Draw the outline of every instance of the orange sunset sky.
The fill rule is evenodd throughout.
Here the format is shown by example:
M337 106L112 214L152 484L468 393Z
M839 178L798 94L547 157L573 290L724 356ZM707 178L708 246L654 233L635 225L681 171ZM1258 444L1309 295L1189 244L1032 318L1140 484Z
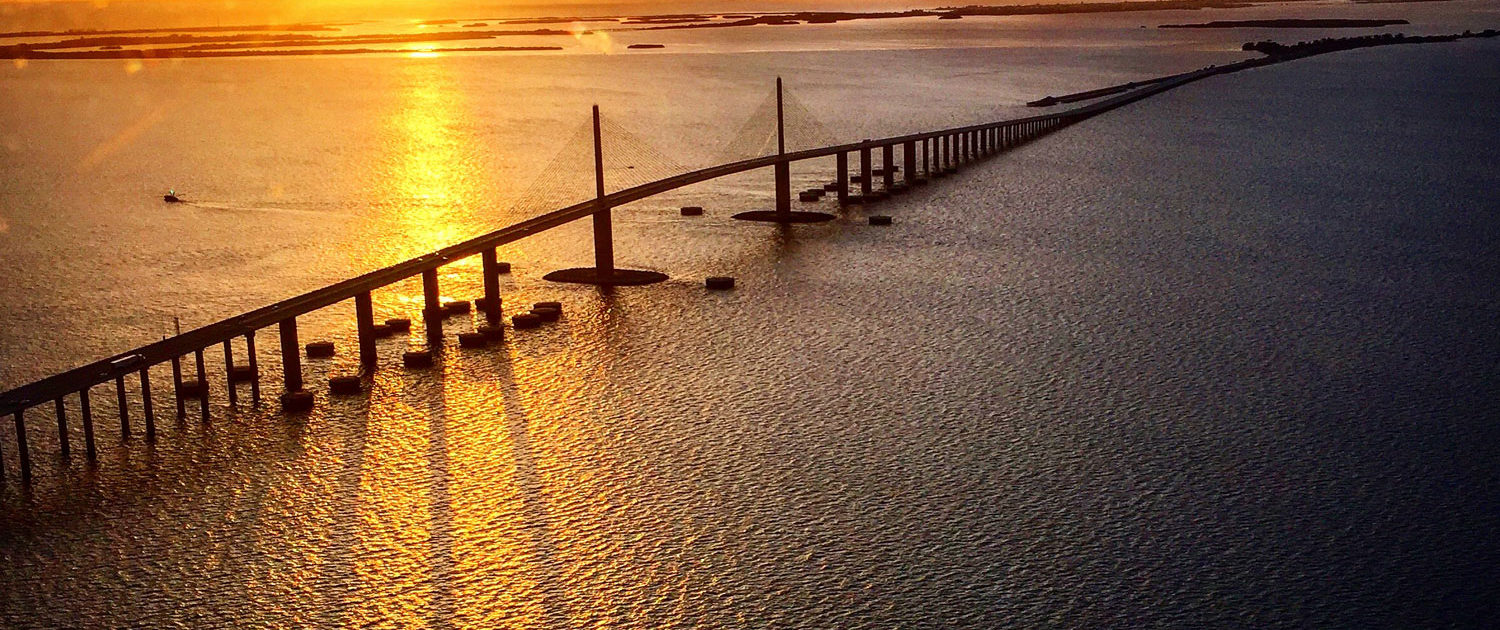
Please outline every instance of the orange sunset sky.
M958 2L907 0L450 0L0 0L0 32L28 29L104 28L220 25L366 19L430 19L444 17L492 17L582 15L619 15L708 12L810 10L886 10L970 4L1034 3L1038 0L1013 0Z

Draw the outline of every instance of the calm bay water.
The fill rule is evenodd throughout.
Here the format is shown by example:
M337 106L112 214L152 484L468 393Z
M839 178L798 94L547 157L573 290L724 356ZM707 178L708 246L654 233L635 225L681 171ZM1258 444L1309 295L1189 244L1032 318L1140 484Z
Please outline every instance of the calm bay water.
M485 352L448 351L433 372L379 371L370 396L326 401L306 418L221 409L210 424L164 420L156 446L105 435L99 467L58 466L43 412L32 412L39 478L31 493L0 485L0 620L9 627L189 627L1002 627L1485 627L1495 621L1496 442L1497 274L1500 46L1493 41L1356 51L1208 80L1081 124L881 207L898 225L870 229L856 211L829 225L779 229L733 223L728 214L769 204L769 173L714 183L621 210L616 221L622 262L669 272L667 284L613 292L546 284L540 274L589 259L585 225L511 246L506 303L563 300L564 322ZM838 141L1023 113L1026 99L1241 58L1236 44L1265 34L1140 31L1135 25L1200 20L1202 13L1137 17L966 21L960 33L904 24L774 31L797 42L723 34L694 53L219 60L127 67L111 62L32 65L4 71L0 382L9 386L159 337L175 315L198 325L516 221L528 208L508 209L584 122L588 104L685 167L713 163L780 74ZM304 336L351 342L351 308L310 317ZM478 295L476 260L444 275L445 294ZM412 314L413 286L377 293L380 316ZM311 383L354 367L343 357L307 364ZM736 275L733 294L704 294L702 276ZM156 196L173 186L196 204L163 208ZM708 205L708 218L677 218L682 203ZM825 164L796 173L807 185L828 177ZM14 475L14 443L7 425L0 447ZM381 345L388 366L406 343Z

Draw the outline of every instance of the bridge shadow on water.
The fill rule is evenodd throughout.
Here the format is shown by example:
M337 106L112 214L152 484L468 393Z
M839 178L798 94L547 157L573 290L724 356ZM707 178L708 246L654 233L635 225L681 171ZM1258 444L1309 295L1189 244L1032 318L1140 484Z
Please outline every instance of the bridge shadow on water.
M197 564L212 567L208 577L252 591L275 563L260 566L264 548L277 546L276 534L321 537L313 563L296 567L309 576L305 585L277 577L307 599L288 608L307 612L323 627L346 627L364 622L361 607L384 592L368 584L368 533L365 512L376 501L366 479L390 462L381 462L377 442L388 413L380 405L403 406L422 426L421 473L396 482L418 484L427 530L422 562L426 565L424 623L436 628L454 627L473 603L465 591L465 565L476 559L463 557L465 529L456 523L455 501L463 502L463 461L450 461L472 436L453 422L503 422L520 510L516 549L527 549L526 576L536 583L535 604L546 627L567 627L571 614L567 566L538 456L531 416L516 361L520 347L509 341L485 353L461 351L450 337L434 370L411 371L388 362L367 381L369 392L356 397L319 396L319 405L309 416L283 415L270 404L256 408L243 403L235 410L216 404L211 422L201 422L191 401L183 419L160 407L157 441L149 444L138 436L118 447L102 440L98 466L77 466L60 484L45 488L44 503L13 504L12 514L40 530L67 518L86 520L122 512L118 504L167 500L191 510L218 510L232 520L184 524L210 526L219 537L204 558L168 543L173 534L162 532L150 543L181 569ZM751 229L750 245L715 262L730 268L759 267L774 280L793 275L803 248L835 245L825 237L849 226L836 222L825 227L774 225ZM630 300L621 300L623 288L591 287L594 317L578 317L572 324L609 356ZM500 405L490 410L464 406L461 382L480 378ZM314 363L303 366L309 383L318 383L336 370L333 364ZM303 493L320 508L302 516L285 499ZM267 606L275 595L258 594L244 606ZM36 509L50 502L66 505L64 510ZM857 206L837 209L844 216L861 212ZM216 486L220 497L193 489Z
M367 407L362 413L352 414L338 450L344 461L339 467L333 485L335 491L334 512L327 538L330 543L324 550L325 560L315 581L325 627L345 627L349 624L345 617L349 596L355 592L355 553L354 543L358 538L358 507L361 496L361 477L364 471L370 415ZM374 387L380 387L378 379Z
M538 468L530 433L530 418L521 397L509 353L500 353L497 363L502 406L498 414L505 422L511 445L516 486L522 502L522 528L526 533L533 558L533 568L539 584L540 605L546 620L546 626L561 628L567 626L566 602L563 598L564 581L557 541L553 535L551 510L543 492L544 483ZM613 295L614 288L605 286L597 289L607 303Z
M453 499L450 488L452 477L449 458L449 422L447 389L448 377L440 376L432 380L434 390L431 395L420 395L426 404L423 410L428 420L429 442L426 449L428 464L426 474L429 518L428 562L431 573L432 592L428 613L429 625L434 628L452 628L457 608L457 598L455 591L456 564L454 546L454 526Z

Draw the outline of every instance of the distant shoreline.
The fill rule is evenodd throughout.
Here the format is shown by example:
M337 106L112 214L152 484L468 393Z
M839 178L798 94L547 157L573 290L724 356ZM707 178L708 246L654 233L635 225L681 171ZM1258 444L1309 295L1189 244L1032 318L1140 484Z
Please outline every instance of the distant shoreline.
M169 54L154 54L162 51L150 49L113 49L71 52L36 52L23 57L10 57L0 54L0 59L54 60L93 59L162 59L185 58L302 56L381 54L405 54L439 52L513 52L536 51L559 51L565 49L560 46L492 46L488 47L458 47L430 50L361 48L355 49L313 49L309 48L277 50L272 49L232 50L192 50L172 49Z
M1241 47L1246 52L1261 52L1265 57L1248 59L1221 66L1213 66L1183 73L1168 75L1074 93L1054 96L1050 95L1027 103L1027 107L1046 107L1096 99L1159 85L1166 82L1218 74L1224 74L1330 53L1379 46L1453 42L1463 39L1500 37L1500 32L1494 28L1478 32L1467 30L1461 33L1443 35L1413 36L1394 34L1383 34L1324 39L1287 45L1272 41L1248 42Z
M413 51L397 49L347 48L375 44L421 44L446 41L494 39L498 37L568 35L570 31L538 29L527 31L468 31L414 34L384 34L328 37L302 34L203 35L175 34L144 36L104 36L73 38L55 42L0 46L0 59L90 59L113 58L196 58L226 56L274 56L336 54L356 54ZM475 46L441 49L447 51L470 51L499 52L521 50L562 50L561 46ZM144 48L138 46L176 44L176 47ZM320 47L347 46L343 48L315 48ZM297 49L280 50L280 46ZM91 50L58 50L88 48Z
M594 30L547 28L527 30L474 30L482 23L456 19L425 21L422 26L452 26L461 29L426 32L324 36L309 32L336 31L348 22L108 30L28 31L0 32L0 39L28 37L63 37L58 41L25 43L0 46L0 59L26 60L211 58L215 57L334 55L427 52L423 50L368 48L371 44L422 44L519 36L559 37L607 31L641 31L823 24L875 19L930 18L953 20L971 16L991 17L1238 8L1267 4L1262 0L1145 0L1124 2L1079 2L1001 6L975 5L881 12L790 12L722 14L675 14L589 18L545 17L487 21L499 24L556 24L566 22L613 22L607 28L593 23ZM1288 19L1274 20L1218 21L1196 24L1167 24L1158 28L1352 28L1408 24L1406 20ZM434 49L430 52L491 52L564 50L563 46L470 46ZM1364 0L1417 2L1439 0Z
M1171 24L1158 25L1159 29L1221 29L1244 28L1356 28L1379 27L1410 24L1409 20L1399 19L1266 19L1262 20L1228 20L1199 23Z

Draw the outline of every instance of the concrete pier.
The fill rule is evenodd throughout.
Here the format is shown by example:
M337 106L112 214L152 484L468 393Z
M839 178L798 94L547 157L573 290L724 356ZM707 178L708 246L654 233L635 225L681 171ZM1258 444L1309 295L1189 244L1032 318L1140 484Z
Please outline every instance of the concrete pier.
M258 368L258 362L257 353L255 345L255 331L251 330L244 335L247 348L247 359L248 365L253 376L251 382L252 405L259 405L260 401L260 376Z
M29 448L27 443L24 411L18 409L14 414L14 424L17 444L19 472L22 483L29 483L32 475Z
M234 360L231 340L226 339L222 343L222 348L224 356L227 397L230 407L237 407L237 388L233 377L234 369Z
M97 460L97 452L95 440L90 397L90 390L86 388L79 391L81 420L84 433L86 457L90 462Z
M196 369L196 373L199 385L198 396L200 407L200 413L202 421L206 422L210 420L209 397L209 386L206 375L206 369L204 351L200 348L194 352Z
M840 206L847 205L849 201L849 167L848 152L841 151L836 154L836 185L837 201Z
M129 411L127 395L125 390L124 375L119 375L115 379L117 402L117 407L120 425L120 434L122 439L128 439L131 435L131 429L129 419Z
M913 185L917 177L916 148L916 144L913 140L903 143L903 164L905 171L903 181L909 185Z
M612 236L612 209L605 204L600 203L600 209L595 212L592 218L595 261L595 270L600 277L608 277L614 274L614 262ZM780 202L780 195L778 190L777 201L779 207ZM780 176L778 171L778 186Z
M885 191L890 192L894 186L894 173L895 169L894 160L894 145L887 144L882 147L882 156L883 186Z
M65 399L60 397L54 400L58 432L58 439L61 456L65 459L70 458L70 448L68 431L66 417L66 412Z
M499 277L500 273L497 250L492 247L484 250L481 255L482 259L481 269L483 276L482 280L485 304L483 310L487 323L494 325L500 325L503 321L503 311L499 288Z
M424 300L423 319L426 338L429 345L435 346L441 344L443 338L442 323L444 316L441 303L438 281L437 268L424 270L421 274Z
M443 294L438 287L438 269L429 269L422 273L422 325L428 337L428 345L438 345L443 344L443 310Z
M143 418L145 427L145 437L148 442L154 442L155 438L155 428L154 413L152 403L148 367L142 367L139 372L140 388L142 403Z
M297 322L295 318L288 318L279 323L278 328L283 366L283 378L284 392L289 393L304 390L304 384L301 363L300 347L298 337Z
M176 414L177 418L181 419L185 417L185 402L186 394L182 375L181 360L179 356L173 356L170 362L171 364L173 387L173 397L176 403Z
M361 367L365 370L372 371L377 368L378 361L376 343L376 338L372 296L370 292L366 291L355 295L356 317L356 327Z
M872 192L872 179L873 175L872 156L871 149L867 147L860 150L861 166L861 175L860 188L862 201L868 202Z

